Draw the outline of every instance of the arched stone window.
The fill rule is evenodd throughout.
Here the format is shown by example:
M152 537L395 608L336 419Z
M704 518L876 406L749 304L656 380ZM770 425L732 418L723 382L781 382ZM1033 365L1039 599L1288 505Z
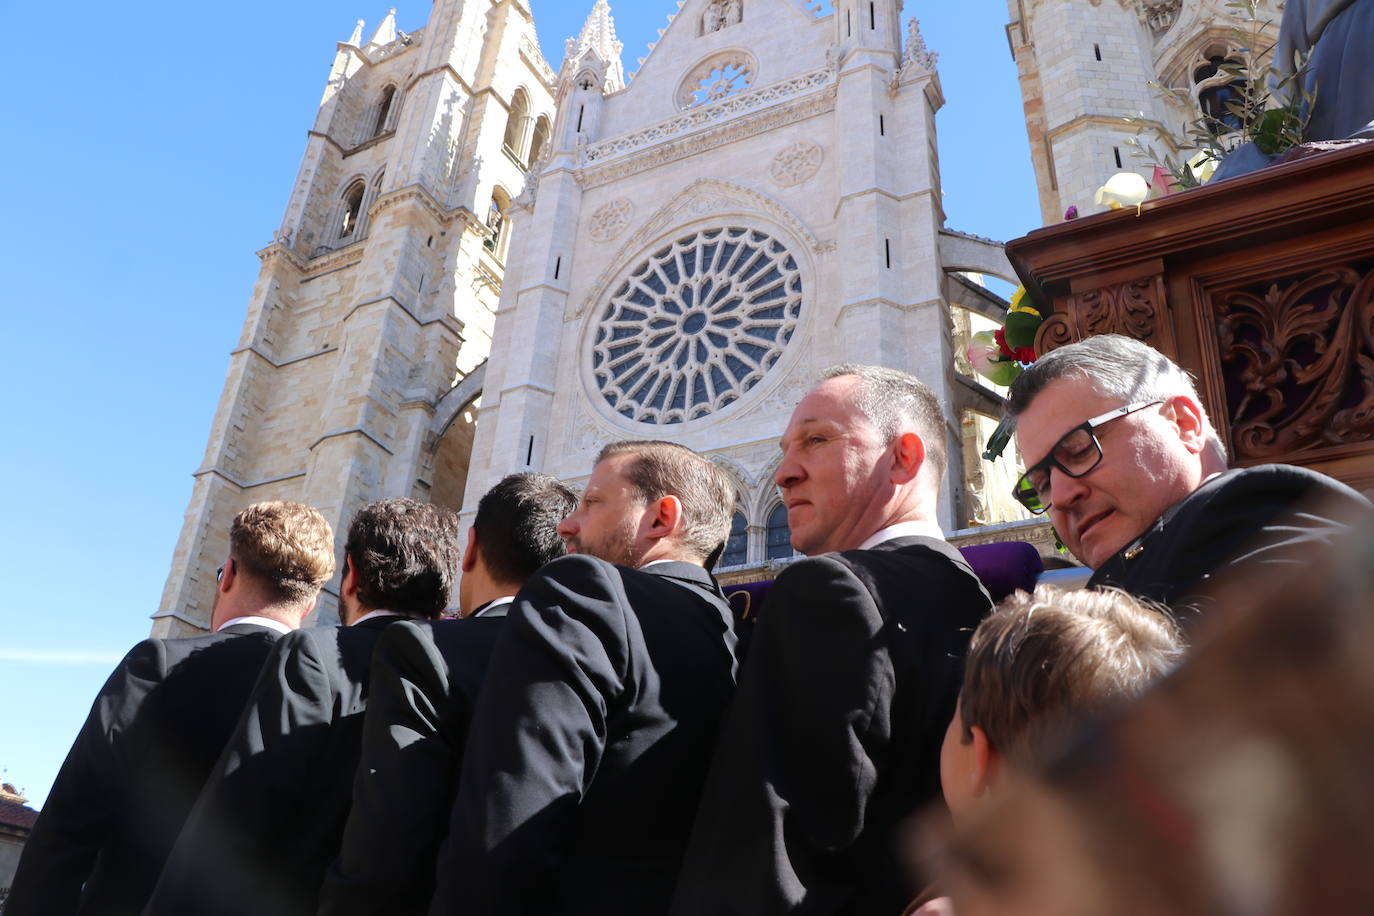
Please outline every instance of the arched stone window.
M526 146L525 137L529 120L530 103L527 95L523 89L517 89L512 100L504 136L503 144L506 150L516 159L522 162Z
M504 262L508 244L508 234L505 230L506 215L511 203L509 195L504 189L498 187L494 189L485 224L492 234L484 242L485 247L499 260Z
M781 242L762 231L737 226L695 231L646 256L621 282L605 307L592 342L591 371L605 401L617 413L633 421L657 424L677 424L704 417L734 402L754 387L777 362L796 330L804 300L798 262Z
M729 536L722 556L719 565L725 567L742 565L747 562L747 549L748 531L747 520L741 512L737 511L733 517Z
M550 128L547 117L541 115L537 120L534 127L527 164L530 167L534 167L538 162L549 140Z
M380 135L390 127L390 118L395 99L396 91L396 86L387 86L383 91L378 104L373 126L370 137L375 137Z
M361 238L359 231L363 213L363 204L366 191L366 183L360 179L349 186L343 195L342 206L342 214L339 224L338 239L350 239L356 236Z
M1244 99L1245 81L1227 72L1226 67L1239 64L1234 58L1229 56L1226 48L1216 44L1206 51L1203 60L1194 67L1193 81L1199 107L1204 115L1220 126L1220 132L1238 131L1242 126L1242 118L1228 108L1228 102L1240 102Z
M789 557L795 554L790 542L790 528L788 524L786 507L779 502L769 513L766 528L766 557L771 560Z

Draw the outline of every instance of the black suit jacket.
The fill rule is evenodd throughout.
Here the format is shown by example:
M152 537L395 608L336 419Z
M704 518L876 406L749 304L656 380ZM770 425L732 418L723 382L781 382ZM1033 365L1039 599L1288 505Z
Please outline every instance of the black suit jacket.
M449 836L440 855L433 913L645 916L665 912L719 724L735 685L733 615L710 574L692 563L663 563L635 571L586 556L569 556L548 564L520 590L494 655L472 727Z
M896 848L900 826L914 812L940 797L938 755L961 686L963 658L972 632L992 606L986 591L957 550L937 538L901 537L869 549L827 554L795 562L783 571L767 594L706 787L672 909L676 916L804 914L897 914L916 896Z
M369 703L364 717L362 753L354 780L352 804L339 855L331 867L320 895L320 915L371 914L386 916L426 912L434 889L435 858L448 828L460 768L472 716L498 635L503 631L509 605L500 605L477 617L451 621L409 621L387 628L373 655Z
M1270 465L1228 471L1213 478L1164 513L1147 531L1097 568L1088 587L1112 586L1169 606L1186 627L1208 604L1207 588L1222 577L1251 575L1280 566L1303 564L1314 552L1328 549L1355 521L1370 514L1370 503L1354 490L1322 474L1294 466Z
M270 628L238 623L219 632L188 638L143 640L128 653L103 686L68 755L23 852L4 911L9 914L138 914L146 903L179 830L234 727L263 662L279 634Z
M303 629L282 638L267 661L237 727L184 828L145 913L153 914L206 914L276 916L314 913L325 871L336 854L351 802L351 787L359 753L371 655L384 628L405 618L386 616L349 626Z

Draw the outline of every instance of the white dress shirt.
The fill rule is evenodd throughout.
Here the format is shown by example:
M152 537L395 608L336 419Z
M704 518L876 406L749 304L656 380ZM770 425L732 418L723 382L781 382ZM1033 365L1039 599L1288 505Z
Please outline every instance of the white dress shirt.
M936 522L927 520L914 520L897 523L879 530L860 544L858 549L869 549L887 541L902 537L915 536L924 536L940 540L945 540L944 534Z
M277 620L259 616L246 615L230 619L216 629L216 633L230 626L238 624L250 624L267 628L284 635L292 631L291 627Z

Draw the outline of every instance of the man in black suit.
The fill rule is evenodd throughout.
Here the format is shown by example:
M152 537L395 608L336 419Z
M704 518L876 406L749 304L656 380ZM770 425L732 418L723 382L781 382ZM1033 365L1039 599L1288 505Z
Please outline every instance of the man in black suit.
M971 633L992 605L987 594L958 551L946 543L935 519L949 428L930 389L908 374L878 367L837 366L799 402L781 439L782 460L775 477L787 507L793 547L809 557L785 567L766 597L708 780L672 910L680 916L900 913L917 892L900 864L899 827L915 811L939 799L939 750L960 689L962 662Z
M1300 566L1311 550L1323 551L1371 508L1362 495L1330 478L1298 467L1272 465L1227 471L1226 449L1206 414L1191 380L1177 365L1145 343L1122 336L1102 334L1049 352L1018 378L1011 391L1006 412L1016 423L1017 440L1028 469L1018 483L1015 495L1032 511L1048 511L1063 542L1078 559L1095 570L1089 586L1114 586L1169 606L1186 627L1208 605L1206 593L1218 577L1245 576L1276 565Z
M577 496L557 479L541 473L511 474L486 493L479 502L463 556L458 621L406 621L387 628L373 655L370 696L364 720L362 751L354 783L352 805L338 858L330 868L321 896L319 912L323 916L424 914L433 895L435 859L447 829L469 725L496 639L503 630L508 609L521 585L546 563L565 553L556 525L576 506Z
M448 839L440 854L432 913L653 916L667 907L717 728L734 688L735 663L731 610L703 563L720 549L728 534L735 493L724 471L683 446L665 442L621 442L603 448L578 507L559 527L571 554L547 565L520 589L491 662L469 739Z
M175 846L146 911L150 914L255 914L259 916L314 914L326 869L335 856L350 806L351 788L359 752L372 651L386 626L410 618L434 619L446 608L459 561L457 517L447 509L398 497L366 504L353 518L346 543L340 597L343 626L302 630L280 640L267 660L242 717Z
M138 914L144 907L180 828L234 727L265 658L278 637L299 627L334 568L332 528L316 510L296 502L263 502L244 508L231 523L229 556L218 573L209 634L184 638L144 640L132 649L105 683L65 762L23 852L4 911L10 914Z

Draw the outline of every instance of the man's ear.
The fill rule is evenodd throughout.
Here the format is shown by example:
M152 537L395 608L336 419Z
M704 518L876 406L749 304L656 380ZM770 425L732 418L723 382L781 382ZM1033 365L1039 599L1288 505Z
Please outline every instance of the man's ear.
M475 568L478 548L476 535L475 526L468 529L466 550L464 550L460 566L463 573L470 573Z
M1203 411L1197 400L1187 395L1178 395L1171 398L1165 405L1178 432L1180 439L1188 450L1195 454L1201 453L1207 447L1207 438L1205 424L1203 420Z
M227 594L231 587L237 576L237 565L235 560L231 556L226 561L223 567L222 575L216 585L219 592Z
M668 495L647 506L644 519L647 523L647 528L642 522L641 529L642 535L654 541L676 533L682 523L682 507L679 497Z
M359 588L358 576L351 557L347 554L345 554L344 566L342 576L340 591L340 597L347 595L351 597L357 594Z
M974 725L969 728L972 736L972 759L973 765L969 775L971 795L975 797L985 794L1000 775L1002 762L1000 754L990 741L985 731L980 726Z
M891 446L892 463L891 472L891 482L899 485L908 483L918 475L925 460L925 446L920 436L913 432L907 432L900 435Z

